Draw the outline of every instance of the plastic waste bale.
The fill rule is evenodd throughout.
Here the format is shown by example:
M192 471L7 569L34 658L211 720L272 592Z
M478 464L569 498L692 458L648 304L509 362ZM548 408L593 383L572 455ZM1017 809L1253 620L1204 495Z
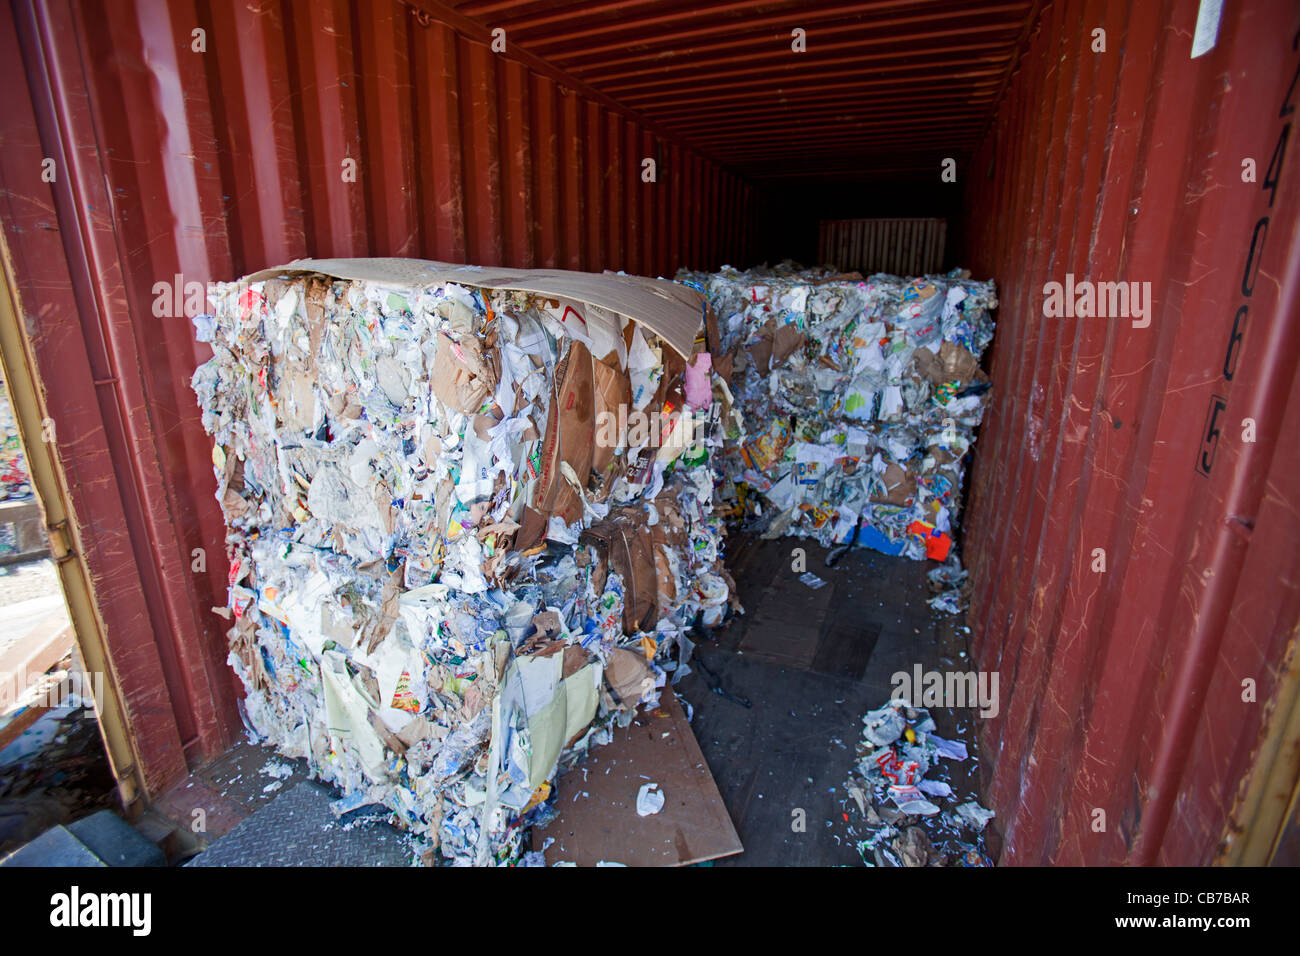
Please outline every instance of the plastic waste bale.
M688 630L698 616L736 598L722 562L724 526L714 506L715 462L723 441L719 403L725 392L704 352L688 363L643 323L553 297L445 283L412 287L305 274L216 286L196 327L215 355L193 375L228 530L230 664L247 689L242 708L253 731L345 791L338 811L379 803L443 860L463 865L516 861L525 829L554 806L556 767L569 765L642 702L652 702L689 651Z
M761 518L770 537L782 534L815 538L824 545L846 542L856 533L856 544L916 559L947 560L960 514L965 459L989 398L990 382L980 367L981 356L993 337L994 283L972 281L966 272L909 279L886 275L835 274L823 269L801 270L788 266L740 271L725 266L720 273L680 272L677 280L704 292L715 315L723 356L713 362L730 372L729 388L741 420L729 416L724 493L738 515Z

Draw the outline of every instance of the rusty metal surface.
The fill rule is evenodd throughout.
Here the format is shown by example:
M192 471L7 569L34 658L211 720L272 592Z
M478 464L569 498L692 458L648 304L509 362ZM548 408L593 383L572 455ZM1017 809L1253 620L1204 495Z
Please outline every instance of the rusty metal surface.
M1047 6L973 167L990 177L968 192L966 264L999 280L1001 305L992 365L997 394L984 426L970 494L965 553L977 579L972 615L975 660L1002 673L1003 711L983 728L994 805L1005 840L1003 863L1204 863L1214 858L1251 762L1288 643L1295 641L1300 604L1296 542L1300 527L1300 388L1300 236L1295 104L1300 93L1300 10L1282 1L1226 5L1216 48L1196 61L1189 58L1196 3L1142 4L1089 0ZM1149 328L1113 318L1044 318L1044 285L1068 274L1085 280L1151 282L1153 306ZM1106 28L1108 53L1091 51L1094 28ZM1243 183L1243 158L1257 163L1257 181ZM1246 418L1256 422L1255 441L1244 441ZM1242 700L1246 681L1255 683L1255 703Z
M299 257L410 256L478 264L673 275L679 266L710 267L744 259L753 187L652 125L522 50L493 53L489 31L443 7L376 0L236 4L154 0L18 3L0 12L4 96L0 117L0 217L10 256L6 263L58 437L57 454L68 475L76 538L86 559L146 788L155 794L197 761L222 750L238 730L236 682L226 664L225 624L208 610L225 602L224 532L209 455L189 377L209 351L195 340L187 308L175 310L171 285L224 280ZM644 158L656 160L655 182L642 179Z
M883 177L937 164L944 156L968 157L991 115L1035 2L916 2L912 0L874 0L812 4L795 0L734 0L730 2L686 2L682 0L569 0L460 0L455 10L487 27L503 29L510 40L700 147L701 151L753 180ZM802 30L803 52L796 52L796 30Z

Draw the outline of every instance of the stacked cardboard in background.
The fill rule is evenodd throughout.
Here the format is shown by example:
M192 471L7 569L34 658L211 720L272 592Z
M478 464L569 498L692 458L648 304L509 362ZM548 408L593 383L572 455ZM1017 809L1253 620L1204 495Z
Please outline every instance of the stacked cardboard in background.
M945 561L950 554L952 529L960 516L964 460L989 398L990 383L980 368L980 357L992 338L995 294L992 282L976 282L960 272L909 280L887 275L838 275L822 269L797 270L789 266L740 272L725 266L719 274L682 272L677 278L705 293L715 315L720 342L718 367L728 377L744 422L738 426L730 414L726 496L751 517L762 517L768 535L812 536L825 545L850 539L884 552Z
M711 451L721 446L721 386L707 370L697 293L673 283L622 276L478 269L406 260L306 260L210 291L213 313L195 321L215 355L194 374L229 532L231 664L244 682L246 718L258 733L346 791L341 810L379 802L447 861L482 864L517 857L523 830L553 805L556 765L581 752L658 691L689 654L688 627L700 615L716 620L735 591L722 565L721 522L714 514Z

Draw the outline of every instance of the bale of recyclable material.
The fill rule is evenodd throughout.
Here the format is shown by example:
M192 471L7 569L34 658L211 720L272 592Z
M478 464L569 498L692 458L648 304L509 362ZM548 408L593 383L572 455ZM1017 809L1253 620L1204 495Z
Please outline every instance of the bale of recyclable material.
M993 336L994 283L973 281L963 272L909 279L886 275L835 274L823 269L798 270L788 266L739 271L726 267L719 273L680 273L678 280L705 293L716 319L720 357L713 362L730 368L729 391L739 414L724 416L728 432L725 496L750 518L761 517L767 534L811 537L826 545L848 541L916 559L948 560L960 513L965 461L990 396L991 383L979 363Z
M211 288L211 314L196 318L198 334L215 352L192 378L213 447L217 494L226 518L229 579L230 663L245 685L244 711L253 731L344 790L346 808L379 803L443 860L463 865L511 861L521 853L521 834L555 803L555 770L607 736L638 704L655 700L676 667L689 627L729 581L722 566L723 530L713 500L724 385L707 369L699 294L673 283L622 276L478 269L404 260L307 260ZM606 672L617 654L617 690Z

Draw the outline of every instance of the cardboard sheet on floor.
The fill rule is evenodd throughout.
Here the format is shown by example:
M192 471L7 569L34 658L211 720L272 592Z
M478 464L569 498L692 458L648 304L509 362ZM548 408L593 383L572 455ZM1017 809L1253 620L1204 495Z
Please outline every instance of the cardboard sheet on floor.
M743 848L685 715L671 691L663 691L659 708L643 708L628 729L616 728L613 743L593 749L587 759L560 779L559 815L546 829L534 832L534 849L540 849L549 837L555 839L545 854L547 865L562 861L590 867L602 861L637 866L682 866L742 853ZM660 813L639 817L635 805L640 787L649 782L657 783L666 800Z

